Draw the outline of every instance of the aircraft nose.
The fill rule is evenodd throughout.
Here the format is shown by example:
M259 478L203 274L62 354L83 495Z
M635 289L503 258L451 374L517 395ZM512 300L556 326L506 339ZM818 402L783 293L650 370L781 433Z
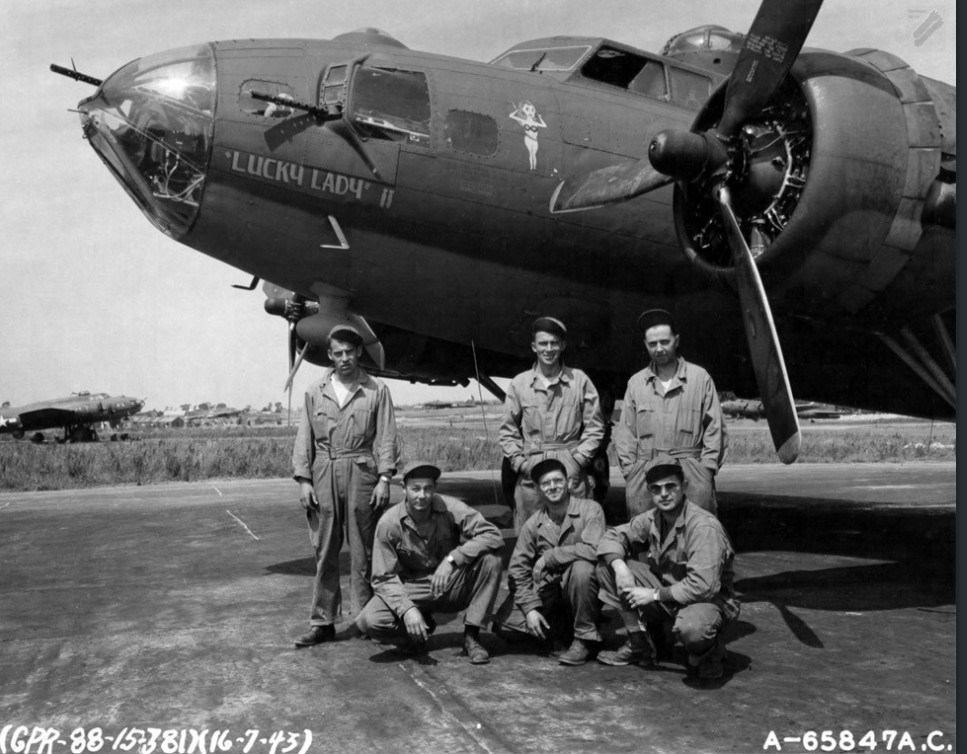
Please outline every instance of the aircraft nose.
M138 59L120 69L106 79L95 94L78 105L85 137L149 219L162 231L177 239L189 231L199 211L211 152L216 94L215 58L211 44L197 47L183 48Z

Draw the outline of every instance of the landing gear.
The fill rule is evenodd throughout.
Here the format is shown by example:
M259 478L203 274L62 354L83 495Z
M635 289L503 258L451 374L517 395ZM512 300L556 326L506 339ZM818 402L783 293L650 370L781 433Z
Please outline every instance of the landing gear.
M36 444L43 444L44 440L44 435L40 432L34 432L30 438L30 442Z
M65 427L65 440L72 443L98 441L98 436L96 431L93 427L85 425Z

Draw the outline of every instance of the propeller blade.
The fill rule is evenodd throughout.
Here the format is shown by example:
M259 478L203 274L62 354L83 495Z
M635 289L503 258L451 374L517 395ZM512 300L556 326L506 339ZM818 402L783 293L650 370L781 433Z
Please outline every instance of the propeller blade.
M309 348L309 344L307 342L299 352L298 355L290 371L283 389L291 392L291 391L294 378Z
M744 324L757 383L774 444L781 462L788 464L795 461L801 449L801 431L789 380L767 296L750 249L746 242L732 208L728 188L719 187L718 198L721 212L733 254Z
M733 136L743 122L763 109L799 54L822 4L822 0L763 0L752 26L746 35L744 44L730 78L726 95L724 111L717 130L726 137Z
M294 365L297 350L297 343L298 337L296 333L296 322L290 321L288 329L288 362L289 370L291 371Z
M570 178L560 184L551 199L551 213L558 213L585 210L628 200L669 184L674 179L657 171L647 158L625 162L597 170L585 176Z

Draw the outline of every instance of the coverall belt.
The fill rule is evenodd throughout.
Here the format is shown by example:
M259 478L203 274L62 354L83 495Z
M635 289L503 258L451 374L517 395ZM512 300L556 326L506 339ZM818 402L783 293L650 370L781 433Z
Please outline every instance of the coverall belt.
M669 455L677 459L690 458L700 458L703 448L701 447L691 447L689 448L684 448L664 449L656 448L652 450L651 457L653 458L659 455Z
M524 449L525 455L537 455L546 451L561 450L570 450L579 446L579 441L569 443L551 442L528 443Z
M316 448L319 453L327 455L329 459L352 459L357 458L372 459L374 455L370 452L361 452L358 450L353 450L334 448L330 446L319 443L317 443Z

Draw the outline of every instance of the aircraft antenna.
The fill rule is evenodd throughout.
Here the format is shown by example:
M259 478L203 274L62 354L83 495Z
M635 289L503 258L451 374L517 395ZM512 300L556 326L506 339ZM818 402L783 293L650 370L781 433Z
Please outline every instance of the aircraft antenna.
M492 441L489 434L489 429L486 418L486 414L482 394L482 385L474 340L471 338L471 346L475 370L476 379L478 386L478 401L480 406L485 434L488 444ZM500 505L500 499L498 494L496 481L493 468L490 470L493 494L494 494L495 504Z

